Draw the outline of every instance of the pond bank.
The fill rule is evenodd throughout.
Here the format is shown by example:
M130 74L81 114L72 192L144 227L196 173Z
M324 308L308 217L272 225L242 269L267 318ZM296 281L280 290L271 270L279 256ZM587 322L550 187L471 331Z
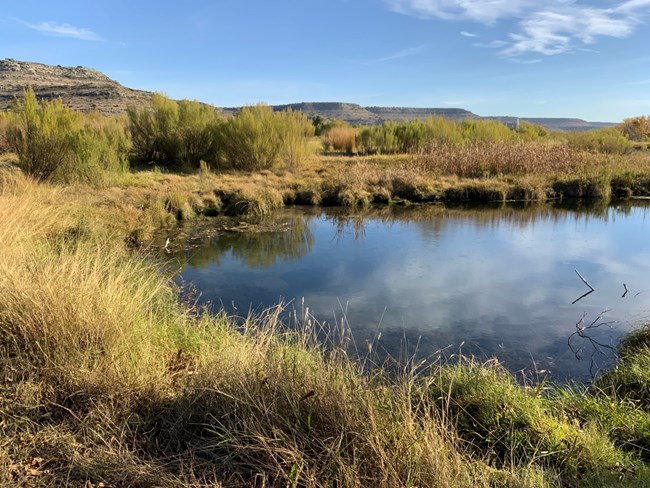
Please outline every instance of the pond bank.
M289 332L278 322L276 308L237 326L225 316L213 316L179 303L177 290L160 270L124 245L122 231L137 223L147 208L137 208L137 194L114 188L105 190L50 187L17 176L11 181L3 178L0 190L0 451L0 482L11 486L104 485L127 486L400 486L482 487L647 486L650 419L648 396L650 345L645 330L633 335L623 346L619 368L587 389L558 388L542 382L521 386L495 361L423 367L405 363L397 376L350 359L343 348L320 343L307 315L299 332Z

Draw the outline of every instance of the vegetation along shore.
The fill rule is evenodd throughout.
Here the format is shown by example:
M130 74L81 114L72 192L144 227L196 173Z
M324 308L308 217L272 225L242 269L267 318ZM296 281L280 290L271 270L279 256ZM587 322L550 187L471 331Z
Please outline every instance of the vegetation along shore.
M650 154L645 147L650 133L647 118L630 119L618 127L583 133L553 133L529 123L512 129L494 121L449 121L441 118L357 128L338 121L310 120L299 112L274 112L261 104L229 117L199 102L176 102L155 94L151 109L131 109L127 116L108 117L71 111L59 101L39 102L31 91L0 118L0 404L0 484L8 486L384 486L503 487L650 486L650 330L642 327L619 344L617 366L587 385L556 385L534 379L517 380L495 360L481 363L469 358L435 366L409 362L386 370L348 354L345 338L327 343L310 316L301 317L302 328L289 330L279 321L279 307L237 323L223 313L215 315L182 302L172 280L143 248L155 231L183 220L222 214L257 216L289 204L364 206L376 204L404 205L448 201L528 201L569 198L625 198L650 195Z

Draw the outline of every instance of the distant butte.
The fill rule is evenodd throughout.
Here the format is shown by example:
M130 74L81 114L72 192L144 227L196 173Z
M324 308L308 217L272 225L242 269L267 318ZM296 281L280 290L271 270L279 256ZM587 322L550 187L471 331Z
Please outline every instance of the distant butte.
M6 110L16 97L20 98L27 87L31 86L38 97L47 99L60 98L67 106L83 112L96 110L107 115L125 114L128 106L142 107L150 104L151 92L127 88L99 71L81 66L73 67L53 66L44 64L6 59L0 61L0 110ZM615 123L601 122L588 122L580 119L562 118L520 118L509 116L483 117L461 108L366 107L352 103L330 102L305 102L272 106L276 111L289 109L302 111L311 118L317 116L327 119L341 119L353 124L379 124L386 121L402 121L424 119L430 116L439 116L454 120L475 119L494 119L513 125L518 120L526 120L555 130L586 130L613 126ZM229 113L236 112L240 108L224 108L223 111Z

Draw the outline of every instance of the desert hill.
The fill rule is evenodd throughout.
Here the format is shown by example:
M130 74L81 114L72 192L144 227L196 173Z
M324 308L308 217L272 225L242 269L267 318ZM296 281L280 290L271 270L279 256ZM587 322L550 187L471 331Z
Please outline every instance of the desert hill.
M146 106L150 104L151 92L127 88L99 71L81 66L73 67L53 66L44 64L6 59L0 61L0 110L6 110L16 97L21 97L26 87L31 86L38 97L48 99L61 98L65 104L75 109L86 112L96 110L108 115L125 113L128 106ZM556 130L586 130L612 126L611 122L588 122L580 119L568 118L520 118L509 116L483 117L461 108L368 107L352 103L332 102L305 102L272 106L275 111L290 109L302 111L311 118L319 116L325 119L341 119L353 124L379 124L386 121L402 121L424 119L430 116L440 116L455 120L487 118L500 121L512 126L519 120L526 120ZM223 108L224 113L235 113L240 108Z
M78 110L86 112L96 110L107 115L125 113L128 105L142 106L149 104L151 93L144 91L127 88L98 71L80 66L74 67L53 66L37 63L17 61L10 59L0 60L0 110L6 110L16 97L22 97L24 91L28 86L32 87L38 97L48 99L61 98L66 105Z

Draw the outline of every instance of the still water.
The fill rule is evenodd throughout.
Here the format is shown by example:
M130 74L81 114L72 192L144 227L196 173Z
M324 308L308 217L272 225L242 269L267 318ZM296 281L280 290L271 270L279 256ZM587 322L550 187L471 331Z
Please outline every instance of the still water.
M622 335L650 319L650 202L636 201L613 205L455 208L440 206L378 209L355 213L338 209L292 208L256 223L217 219L170 233L175 263L180 267L180 279L196 291L200 302L240 316L283 302L299 313L306 306L322 324L348 323L359 355L367 352L369 342L380 356L448 357L459 352L483 358L497 357L511 370L548 375L559 381L570 378L582 380L613 363L612 347ZM589 288L575 273L576 269L596 290L576 302ZM581 335L574 335L577 325L584 328Z

